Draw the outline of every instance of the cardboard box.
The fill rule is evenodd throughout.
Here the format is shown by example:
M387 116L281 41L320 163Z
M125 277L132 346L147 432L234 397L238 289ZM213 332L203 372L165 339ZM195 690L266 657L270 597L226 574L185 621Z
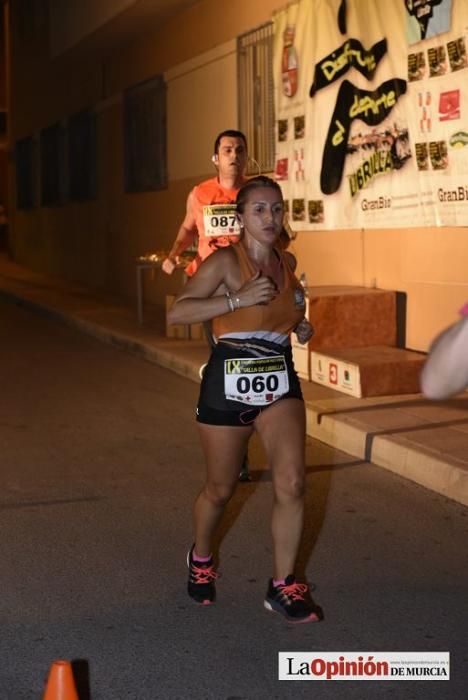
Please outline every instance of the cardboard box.
M173 304L175 299L175 295L166 295L166 337L170 338L199 340L203 340L205 337L204 331L202 323L169 325L167 322L167 314Z
M190 339L195 340L205 340L206 338L203 325L202 323L198 323L194 324L191 324L189 328L190 328Z

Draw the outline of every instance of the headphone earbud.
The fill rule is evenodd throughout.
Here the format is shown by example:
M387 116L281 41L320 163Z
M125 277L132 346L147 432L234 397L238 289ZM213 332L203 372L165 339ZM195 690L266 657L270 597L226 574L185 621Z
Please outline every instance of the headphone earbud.
M214 164L215 162L215 165L218 161L218 156L215 154L214 154L211 159Z

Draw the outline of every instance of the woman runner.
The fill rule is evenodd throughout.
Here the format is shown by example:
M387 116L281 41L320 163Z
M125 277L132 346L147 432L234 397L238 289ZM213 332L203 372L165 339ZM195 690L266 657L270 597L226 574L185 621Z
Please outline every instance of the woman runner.
M263 175L248 181L237 194L237 213L242 233L240 242L217 251L204 262L176 300L169 314L169 323L193 323L213 319L213 331L217 341L203 375L197 412L198 427L207 466L206 481L194 504L194 541L187 558L189 569L188 593L199 604L214 603L216 574L212 556L212 540L225 508L236 487L239 463L244 455L249 438L254 430L260 435L271 470L274 496L271 524L274 554L274 572L269 582L264 604L268 610L280 613L290 622L301 623L321 620L321 610L311 599L307 585L296 581L294 571L303 525L305 465L305 413L299 380L293 366L289 334L294 330L301 342L306 343L313 333L310 323L304 318L305 302L303 290L294 274L296 263L294 256L277 245L283 222L284 208L281 190L276 182Z

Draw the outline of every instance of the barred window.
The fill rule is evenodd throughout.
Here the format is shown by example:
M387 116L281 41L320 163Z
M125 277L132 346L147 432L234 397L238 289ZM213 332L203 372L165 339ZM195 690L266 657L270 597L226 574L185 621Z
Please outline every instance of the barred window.
M42 130L40 136L40 162L41 184L41 204L44 206L52 206L61 204L65 200L66 194L65 171L65 131L60 123L56 123Z
M68 121L68 160L69 182L69 196L70 200L82 201L96 197L97 162L96 147L96 116L94 112L84 111L70 117Z
M1 109L0 110L0 137L2 137L6 136L7 130L7 117L8 115L7 110Z
M31 40L37 37L40 32L44 32L47 28L47 0L22 0L16 4L13 9L16 14L17 31L18 35L21 40ZM3 7L3 2L0 3Z
M15 148L16 178L16 201L18 209L28 209L33 208L36 204L37 159L37 151L35 139L31 136L17 141Z
M163 189L167 186L166 141L166 87L162 75L126 90L124 96L124 142L125 164L125 192L140 192Z
M257 174L259 168L262 173L274 171L275 142L274 90L273 81L273 23L270 22L254 30L240 36L237 41L239 127L246 135L248 142L250 156L258 162L258 167L253 163L248 170L248 174Z

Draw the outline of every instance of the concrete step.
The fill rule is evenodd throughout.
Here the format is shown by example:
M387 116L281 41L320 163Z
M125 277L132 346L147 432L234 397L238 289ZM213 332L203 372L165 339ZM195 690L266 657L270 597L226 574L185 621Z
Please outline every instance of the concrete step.
M306 398L307 434L339 450L381 467L468 507L468 464L466 460L466 447L468 443L468 392L460 397L444 404L432 405L418 394L405 396L379 397L372 399L355 399L348 396L340 398Z
M375 346L379 345L390 346L397 346L397 292L356 286L309 286L309 318L315 329L315 334L309 343L310 350L320 350L332 348Z

